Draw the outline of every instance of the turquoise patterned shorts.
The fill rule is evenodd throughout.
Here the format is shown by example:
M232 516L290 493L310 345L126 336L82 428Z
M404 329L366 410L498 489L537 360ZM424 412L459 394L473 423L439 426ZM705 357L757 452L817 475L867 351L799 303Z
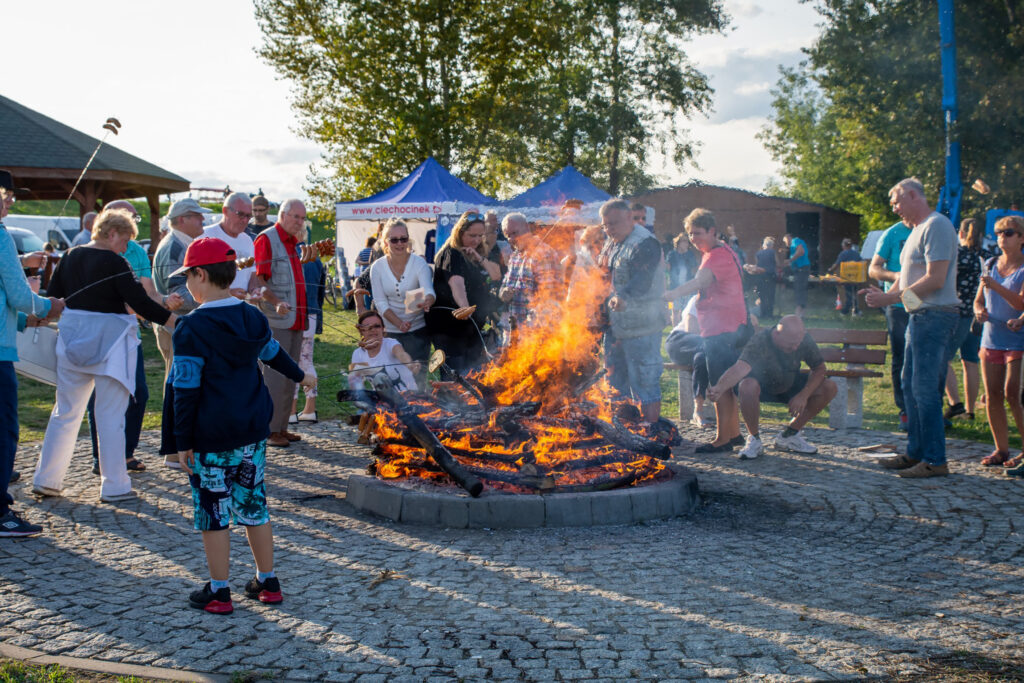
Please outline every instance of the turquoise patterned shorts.
M223 452L213 453L196 453L193 472L189 478L192 489L194 508L194 529L202 531L211 531L228 529L232 517L237 524L248 526L258 526L269 522L269 515L264 484L264 475L266 455L266 443L264 439L258 443Z

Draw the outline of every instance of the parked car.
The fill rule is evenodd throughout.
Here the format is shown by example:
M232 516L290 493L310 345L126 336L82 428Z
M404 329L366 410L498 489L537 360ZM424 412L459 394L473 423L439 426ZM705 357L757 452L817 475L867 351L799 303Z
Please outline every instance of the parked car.
M6 226L7 231L13 239L18 253L20 255L33 252L43 251L45 244L38 236L31 231L26 229L10 226Z

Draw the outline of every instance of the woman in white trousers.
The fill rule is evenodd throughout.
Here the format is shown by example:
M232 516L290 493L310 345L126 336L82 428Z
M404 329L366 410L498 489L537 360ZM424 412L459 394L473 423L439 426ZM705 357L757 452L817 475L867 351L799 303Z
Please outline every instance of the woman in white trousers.
M91 242L66 252L53 274L47 293L65 298L66 308L58 333L56 400L47 429L33 482L33 492L45 496L59 496L90 395L96 391L95 414L97 426L101 480L100 499L107 502L124 500L134 495L125 465L125 410L134 387L138 340L135 313L157 324L172 326L177 317L149 297L122 255L128 242L138 234L134 217L126 210L109 210L101 213L94 223Z

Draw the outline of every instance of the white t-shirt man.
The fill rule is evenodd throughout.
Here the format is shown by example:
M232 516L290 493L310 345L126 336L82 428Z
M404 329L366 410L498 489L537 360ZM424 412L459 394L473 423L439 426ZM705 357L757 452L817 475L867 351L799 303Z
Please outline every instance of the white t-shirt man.
M236 259L255 257L253 239L244 231L235 237L231 237L223 229L220 222L204 228L204 236L220 239L227 243L236 252ZM255 269L255 265L243 269L239 269L231 285L232 289L248 289L250 278Z

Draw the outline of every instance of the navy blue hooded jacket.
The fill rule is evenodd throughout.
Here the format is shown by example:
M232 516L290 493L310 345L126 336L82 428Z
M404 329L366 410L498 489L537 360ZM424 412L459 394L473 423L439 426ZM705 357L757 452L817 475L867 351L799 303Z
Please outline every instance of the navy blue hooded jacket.
M173 368L165 390L163 416L161 454L168 454L191 449L201 453L221 452L256 443L268 437L273 404L259 368L258 359L295 382L301 381L304 373L272 337L267 319L258 309L237 299L198 308L178 320L173 335Z

